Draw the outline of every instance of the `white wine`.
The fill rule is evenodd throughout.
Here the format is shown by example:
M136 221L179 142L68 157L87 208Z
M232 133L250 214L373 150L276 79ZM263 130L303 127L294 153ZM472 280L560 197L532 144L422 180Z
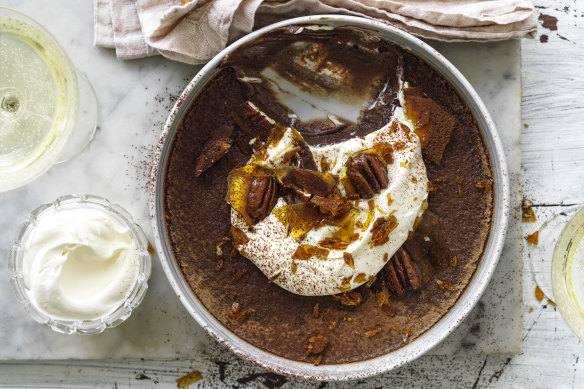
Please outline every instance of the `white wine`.
M553 294L561 314L575 334L584 342L584 208L581 208L565 227L559 238L554 251L552 265L552 282Z
M23 15L3 7L0 11L0 191L11 189L24 184L37 177L53 165L72 131L77 113L77 87L75 71L66 54L50 34L35 22Z

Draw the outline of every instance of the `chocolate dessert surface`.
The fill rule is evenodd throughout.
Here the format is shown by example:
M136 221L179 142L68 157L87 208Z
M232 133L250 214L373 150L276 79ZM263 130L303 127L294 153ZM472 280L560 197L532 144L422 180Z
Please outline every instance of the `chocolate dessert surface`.
M343 28L328 29L289 27L271 32L240 48L224 59L216 74L193 102L176 133L168 164L164 187L165 222L173 254L187 282L207 310L230 330L246 341L271 353L294 360L325 364L347 363L369 359L391 352L414 340L438 322L455 303L470 281L479 263L491 227L493 202L492 175L487 149L472 113L448 82L424 61L403 49L355 29ZM270 130L265 117L283 126L293 126L309 146L331 145L355 137L363 137L385 125L400 105L416 125L428 180L427 209L403 245L376 276L357 288L330 296L303 296L289 292L268 279L254 264L237 251L231 221L231 206L226 200L229 173L247 164L254 151L254 138L267 139ZM267 67L273 69L308 93L342 100L358 106L361 114L356 121L331 114L322 119L304 119L291 110L265 80ZM257 107L266 117L245 115L242 110ZM319 65L316 69L300 62L308 55ZM397 90L404 85L405 102L399 100Z

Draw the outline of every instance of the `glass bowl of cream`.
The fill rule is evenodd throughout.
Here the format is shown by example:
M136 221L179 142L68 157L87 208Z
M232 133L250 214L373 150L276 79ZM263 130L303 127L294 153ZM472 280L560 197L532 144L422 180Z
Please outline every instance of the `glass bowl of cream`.
M139 225L134 223L132 216L120 206L110 203L107 199L93 195L66 195L35 209L18 229L8 259L11 286L17 298L35 321L48 325L54 331L67 334L95 334L120 324L127 319L143 299L148 287L147 282L151 273L151 257L148 251L148 241Z

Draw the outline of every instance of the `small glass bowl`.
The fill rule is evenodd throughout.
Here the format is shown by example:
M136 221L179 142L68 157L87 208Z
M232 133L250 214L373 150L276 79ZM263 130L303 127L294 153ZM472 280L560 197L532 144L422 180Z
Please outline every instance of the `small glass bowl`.
M59 333L70 334L76 333L85 335L102 333L106 328L113 328L125 321L142 301L148 288L147 282L151 274L151 256L148 250L148 241L140 226L134 223L132 216L119 205L111 204L107 199L93 195L68 195L57 198L53 203L45 203L31 212L28 219L17 230L13 245L9 253L8 260L11 287L17 298L24 306L29 315L37 322L48 325L51 329ZM61 210L81 209L82 208L90 208L104 212L112 216L128 228L132 237L138 248L139 262L138 276L130 293L112 313L98 318L86 320L70 320L51 317L37 307L31 298L31 291L26 284L23 272L24 255L27 246L37 222L45 216Z

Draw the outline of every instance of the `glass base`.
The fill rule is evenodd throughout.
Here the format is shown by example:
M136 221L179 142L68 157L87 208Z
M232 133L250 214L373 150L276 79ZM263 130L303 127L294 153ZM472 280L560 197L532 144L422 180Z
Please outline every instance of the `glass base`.
M538 246L525 243L524 248L527 254L527 259L530 269L535 281L547 298L554 300L551 275L553 252L561 232L581 206L571 206L558 213L552 215L540 225L538 236Z
M98 100L92 85L85 75L77 70L77 79L79 96L78 99L78 113L74 129L64 149L60 155L56 164L64 163L74 158L83 152L87 148L94 138L98 127Z

